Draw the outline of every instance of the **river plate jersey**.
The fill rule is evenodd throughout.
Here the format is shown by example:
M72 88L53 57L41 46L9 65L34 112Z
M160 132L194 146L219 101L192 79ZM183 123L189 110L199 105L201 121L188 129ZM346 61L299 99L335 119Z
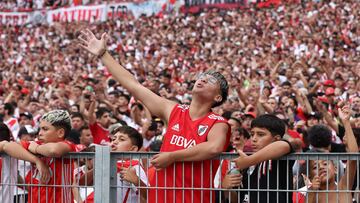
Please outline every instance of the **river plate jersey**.
M213 180L219 164L219 160L204 160L206 161L188 162L176 162L165 169L156 172L149 182L151 187L181 188L176 190L172 189L163 190L163 189L150 190L148 201L151 202L214 202L216 195L208 190L193 190L193 188L213 188ZM210 112L203 117L195 120L191 120L189 113L189 106L185 105L176 105L172 111L169 120L167 131L164 137L163 143L160 152L168 152L186 149L193 147L196 145L207 141L207 137L210 130L216 123L227 123L227 120L220 116L212 112ZM224 147L224 152L228 146L230 137L230 125L226 137L226 143Z

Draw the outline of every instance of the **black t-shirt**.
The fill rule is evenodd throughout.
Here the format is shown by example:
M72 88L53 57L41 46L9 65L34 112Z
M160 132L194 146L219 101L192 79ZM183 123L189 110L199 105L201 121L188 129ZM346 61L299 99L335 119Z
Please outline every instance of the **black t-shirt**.
M277 202L281 203L292 202L292 192L277 191L268 191L271 190L293 190L293 179L292 168L294 164L295 160L269 160L259 164L255 166L251 167L244 171L243 176L243 183L244 189L250 189L261 190L259 191L242 191L240 194L240 202L255 202L253 203L262 202L268 202L273 203ZM285 141L290 145L291 149L293 153L293 149L289 142ZM249 201L244 201L244 198L246 199Z

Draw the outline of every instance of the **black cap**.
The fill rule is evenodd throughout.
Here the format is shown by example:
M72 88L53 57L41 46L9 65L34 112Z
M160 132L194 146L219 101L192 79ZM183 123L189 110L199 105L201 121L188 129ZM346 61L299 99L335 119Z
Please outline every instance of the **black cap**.
M318 120L322 118L322 114L319 112L311 112L307 114L306 115L307 119L314 118L318 119Z
M20 117L23 116L24 116L31 120L33 118L32 114L28 112L23 112L25 113L20 113Z

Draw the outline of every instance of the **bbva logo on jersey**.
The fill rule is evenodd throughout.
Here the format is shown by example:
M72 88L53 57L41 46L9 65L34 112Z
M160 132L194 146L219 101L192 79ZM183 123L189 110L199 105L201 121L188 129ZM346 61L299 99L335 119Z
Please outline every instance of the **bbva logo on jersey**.
M200 136L204 135L208 128L208 125L199 125L198 130L198 135Z

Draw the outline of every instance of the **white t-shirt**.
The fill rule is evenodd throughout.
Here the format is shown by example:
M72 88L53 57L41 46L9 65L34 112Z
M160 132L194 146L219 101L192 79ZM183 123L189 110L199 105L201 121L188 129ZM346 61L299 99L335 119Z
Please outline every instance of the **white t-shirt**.
M139 194L140 192L137 187L133 184L128 182L121 179L120 174L121 173L117 173L117 203L121 203L125 202L130 203L135 203L139 202L140 198ZM144 170L141 165L137 164L132 164L132 166L135 170L137 175L144 184L148 186L149 185L148 180L148 179ZM125 162L128 162L126 161L118 161L118 166Z
M94 188L92 187L83 187L80 186L78 187L79 191L80 199L84 201L87 197L88 196L93 192L94 192ZM86 167L88 166L84 165L80 167L74 169L74 174L75 180L77 185L79 185L78 183L81 176L86 174L87 171Z
M4 157L3 155L1 159L2 163L1 173L1 177L0 194L0 198L1 202L14 202L14 193L16 188L15 184L17 183L17 159L15 159L9 156L5 155Z

